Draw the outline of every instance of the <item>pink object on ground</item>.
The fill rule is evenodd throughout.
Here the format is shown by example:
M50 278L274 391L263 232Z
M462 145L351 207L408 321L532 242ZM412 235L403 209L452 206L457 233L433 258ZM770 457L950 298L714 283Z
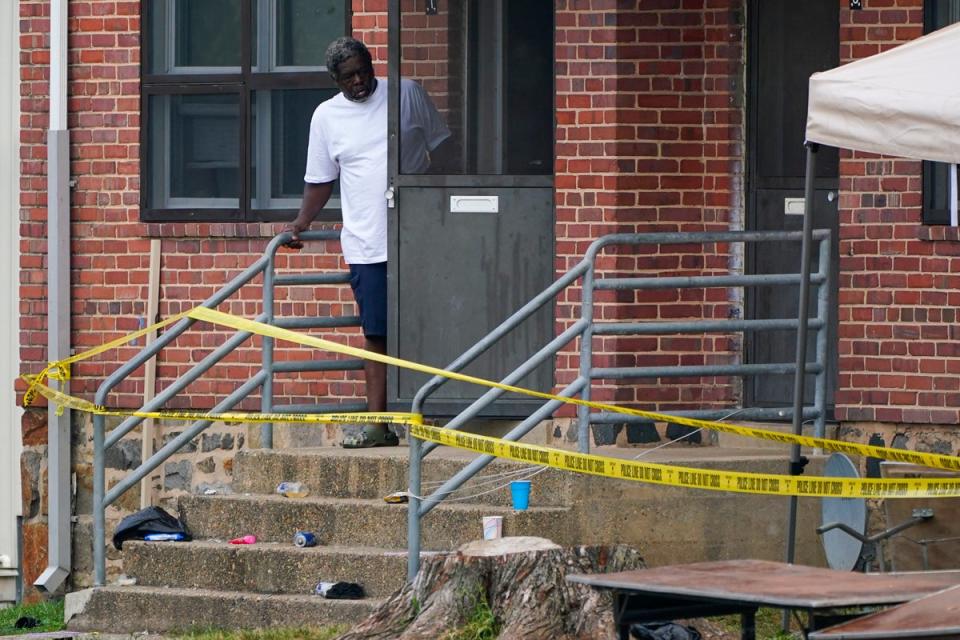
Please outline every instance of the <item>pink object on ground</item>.
M255 535L245 535L245 536L233 539L228 542L231 544L252 544L256 543L257 539Z

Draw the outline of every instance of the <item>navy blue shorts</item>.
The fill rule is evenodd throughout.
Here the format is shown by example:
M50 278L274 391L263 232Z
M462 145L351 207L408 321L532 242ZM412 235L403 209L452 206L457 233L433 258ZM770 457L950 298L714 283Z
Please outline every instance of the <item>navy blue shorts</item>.
M359 310L363 335L369 338L385 338L387 334L387 262L367 264L349 264L351 276L350 282Z

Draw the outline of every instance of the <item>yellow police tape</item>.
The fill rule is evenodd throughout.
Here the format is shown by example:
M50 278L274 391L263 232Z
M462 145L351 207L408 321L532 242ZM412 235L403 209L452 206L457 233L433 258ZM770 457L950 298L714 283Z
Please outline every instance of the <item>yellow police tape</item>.
M739 492L821 497L943 497L960 496L960 478L892 480L871 480L807 477L706 470L638 462L563 451L437 428L423 424L422 415L407 413L340 413L318 414L182 411L178 410L136 411L107 408L53 389L45 384L46 378L64 381L69 379L69 365L114 348L185 317L332 352L375 361L424 373L534 397L650 419L756 438L955 471L960 471L960 457L888 448L778 432L757 428L669 415L572 398L567 398L492 381L372 352L202 307L197 307L124 337L50 365L39 374L21 376L29 385L24 398L25 406L39 393L58 406L60 412L65 407L96 414L179 420L214 420L228 422L280 422L303 423L387 422L410 425L412 436L441 444L582 473L675 486Z
M570 452L534 445L510 442L501 439L419 424L410 426L410 434L417 438L478 453L585 474L679 487L731 492L808 497L879 498L960 497L960 479L936 479L924 478L897 480L808 477L690 468Z
M38 393L61 408L68 408L98 415L122 417L134 416L144 418L185 421L208 420L229 423L310 423L318 424L372 422L412 425L421 424L423 420L419 414L388 412L336 413L313 414L248 412L237 411L215 412L192 410L170 410L154 411L111 409L78 397L66 394L41 383L36 383L34 387ZM29 383L35 383L35 376L21 376Z

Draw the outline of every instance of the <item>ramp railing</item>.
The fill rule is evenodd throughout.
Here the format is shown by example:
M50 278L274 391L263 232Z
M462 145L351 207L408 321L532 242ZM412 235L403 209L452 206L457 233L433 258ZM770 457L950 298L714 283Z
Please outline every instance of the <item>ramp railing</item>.
M93 532L95 585L105 584L105 510L123 494L211 425L213 420L196 420L107 491L105 485L105 453L146 418L129 416L107 434L105 416L94 414L93 419L94 470L93 485ZM262 275L262 309L256 320L282 328L303 329L360 326L357 316L278 317L274 314L276 287L332 285L349 284L349 272L299 273L277 273L275 266L277 249L291 238L288 232L272 238L261 257L199 306L215 308ZM262 337L261 368L210 410L214 413L229 411L259 389L262 412L311 413L360 411L367 409L364 402L329 404L274 404L273 384L275 375L285 373L363 369L363 360L355 359L274 361L274 338ZM166 403L252 337L250 332L238 331L140 408L145 412L162 410ZM110 392L194 324L194 318L184 318L173 325L148 346L110 375L99 387L95 396L96 405L106 406ZM301 239L308 242L339 239L338 231L313 231L300 234ZM273 447L273 425L268 423L261 426L261 447Z
M796 362L749 364L743 363L637 367L593 367L593 336L609 335L695 334L716 333L722 334L798 330L798 318L710 319L683 321L659 320L600 322L595 318L594 296L597 291L708 288L742 288L768 286L800 287L801 273L765 274L733 274L663 277L610 278L598 276L597 258L605 248L619 246L726 243L801 243L802 232L706 232L684 233L615 234L602 237L592 243L581 261L446 367L446 371L459 372L526 319L580 280L581 300L579 319L499 381L506 385L514 385L577 338L581 338L579 376L554 392L558 397L589 399L594 381L647 378L719 376L745 378L752 376L793 375L797 368ZM807 321L808 330L817 331L815 362L806 362L804 372L815 375L813 403L802 407L803 420L814 420L816 437L824 436L826 413L827 361L830 296L830 230L814 230L813 235L819 246L818 270L810 274L810 282L817 291L816 315ZM480 455L427 496L422 496L422 461L437 445L409 438L408 579L412 580L419 569L422 518L491 462L493 455ZM591 411L588 407L578 406L578 449L587 454L591 424L642 422L640 417ZM501 438L517 442L564 404L559 400L548 400ZM506 392L492 387L444 426L449 429L462 429ZM792 420L793 405L773 408L740 407L736 417L749 420ZM410 411L421 414L426 400L449 380L437 375L418 390ZM721 419L730 413L730 407L662 413L706 419ZM800 295L791 289L787 295Z

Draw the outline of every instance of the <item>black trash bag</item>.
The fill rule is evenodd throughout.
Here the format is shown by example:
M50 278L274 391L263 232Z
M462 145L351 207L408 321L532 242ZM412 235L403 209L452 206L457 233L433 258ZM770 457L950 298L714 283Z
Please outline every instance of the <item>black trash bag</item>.
M149 534L183 534L185 542L193 539L182 523L176 518L159 507L151 506L124 518L117 527L112 538L114 547L118 550L122 550L122 543L127 540L142 540Z
M356 583L339 581L337 582L319 582L315 588L315 594L323 597L327 599L361 599L365 597L365 593L363 587Z
M39 619L27 616L22 616L16 620L14 626L15 629L26 629L35 628L41 626L41 622Z
M637 624L632 625L630 631L632 637L641 640L701 640L701 635L695 628L678 624L673 622L653 622L655 623Z

